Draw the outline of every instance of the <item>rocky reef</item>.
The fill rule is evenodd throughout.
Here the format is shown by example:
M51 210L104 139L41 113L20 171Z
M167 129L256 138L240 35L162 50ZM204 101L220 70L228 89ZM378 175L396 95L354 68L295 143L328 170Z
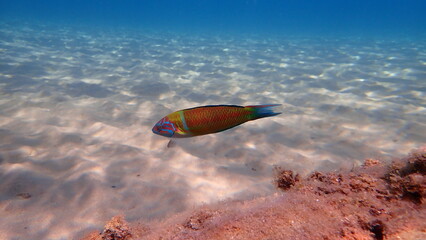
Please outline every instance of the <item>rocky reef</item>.
M103 231L89 233L83 240L151 239L330 239L426 239L426 223L423 218L426 214L425 202L426 192L426 147L411 153L405 158L386 163L373 159L366 159L362 165L353 169L328 172L314 172L303 178L291 171L280 167L275 168L274 182L279 191L273 195L245 201L226 201L189 210L161 221L127 223L122 215L115 217L108 222Z

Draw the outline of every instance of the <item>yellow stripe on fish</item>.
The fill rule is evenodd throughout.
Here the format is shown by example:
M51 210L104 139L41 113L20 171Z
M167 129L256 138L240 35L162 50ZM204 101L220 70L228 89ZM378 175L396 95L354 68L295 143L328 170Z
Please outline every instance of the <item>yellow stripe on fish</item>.
M272 108L282 105L280 104L271 104L267 105L240 106L234 105L211 105L192 108L176 111L164 117L156 123L152 130L156 134L167 137L190 137L197 136L219 132L232 128L251 120L278 115L279 113L273 111Z

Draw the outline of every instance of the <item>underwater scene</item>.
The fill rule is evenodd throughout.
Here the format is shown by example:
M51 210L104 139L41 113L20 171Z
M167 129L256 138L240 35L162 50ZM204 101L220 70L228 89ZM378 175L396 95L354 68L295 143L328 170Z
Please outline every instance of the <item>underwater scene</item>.
M114 1L51 1L0 0L0 214L0 239L205 239L231 239L231 235L189 235L210 229L199 225L231 210L228 204L239 202L232 211L248 208L243 202L270 203L287 196L274 181L280 169L292 171L302 178L319 171L328 172L357 169L369 158L387 165L417 149L423 167L426 156L426 2L413 0L365 1L280 1L276 0L194 1L138 1L134 0ZM221 119L231 119L221 129L203 130L196 134L194 124L203 125L212 115L192 123L188 111L178 112L179 122L156 129L156 124L164 117L179 110L212 105L230 105L242 111L240 106L271 105L258 111L262 118L253 121L229 123L236 115L218 113ZM276 232L246 235L240 225L241 235L232 235L233 239L325 239L311 235L280 235ZM406 213L412 216L425 212L424 195L425 174L415 170L423 190L403 196L416 196L416 209ZM379 220L369 221L371 239L383 239L383 233L393 234L388 224L381 236L378 232L384 221L380 215L369 214ZM183 219L184 224L172 231L158 232L152 223L159 225L178 215L171 226ZM216 206L194 220L190 212L211 205ZM117 223L107 231L103 227L112 217ZM344 230L340 239L370 239L351 237ZM379 170L361 175L376 174Z

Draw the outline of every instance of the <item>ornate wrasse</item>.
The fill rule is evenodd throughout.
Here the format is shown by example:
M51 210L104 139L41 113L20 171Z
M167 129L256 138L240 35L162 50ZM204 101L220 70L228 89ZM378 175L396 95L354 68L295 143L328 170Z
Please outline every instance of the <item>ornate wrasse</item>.
M267 105L240 106L234 105L213 105L203 106L180 110L172 113L164 117L156 123L152 130L156 134L167 137L190 137L220 132L234 127L251 120L278 115L281 113L274 112L272 108L282 105L280 104L271 104Z

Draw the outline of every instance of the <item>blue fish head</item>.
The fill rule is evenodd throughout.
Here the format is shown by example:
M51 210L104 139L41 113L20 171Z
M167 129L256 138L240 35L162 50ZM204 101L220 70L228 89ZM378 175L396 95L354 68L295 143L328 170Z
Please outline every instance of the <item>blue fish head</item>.
M177 129L176 128L174 123L170 122L168 118L166 117L165 117L158 121L152 129L153 133L166 137L173 137Z

